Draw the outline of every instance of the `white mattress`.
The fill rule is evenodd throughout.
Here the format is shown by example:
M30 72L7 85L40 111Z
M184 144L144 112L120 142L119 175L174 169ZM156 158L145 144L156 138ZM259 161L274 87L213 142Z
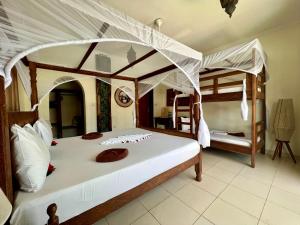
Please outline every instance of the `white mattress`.
M243 87L241 86L236 86L234 87L228 87L218 88L218 92L219 94L228 93L237 92L241 92L243 91ZM209 95L213 94L213 90L212 89L210 90L201 90L201 86L200 88L202 96L203 95ZM261 88L259 87L257 88L258 92L261 92Z
M237 145L248 147L250 147L252 142L251 143L251 139L244 137L239 137L226 134L218 134L212 133L210 134L211 140L212 140L221 142L226 143Z
M110 199L137 186L163 172L176 166L193 157L199 153L199 144L195 140L167 135L153 132L152 136L148 139L135 144L133 143L120 144L109 146L98 145L100 142L109 138L127 134L134 134L149 133L149 131L138 129L128 129L130 130L116 131L105 133L101 139L93 140L83 140L79 137L67 138L57 140L58 145L51 148L52 162L57 169L47 178L44 187L39 191L35 193L27 193L20 191L17 194L11 219L11 224L18 225L38 225L45 224L47 220L46 208L49 204L54 203L58 204L58 209L57 213L61 223L85 211ZM111 163L96 163L95 158L99 153L106 149L114 147L123 147L128 148L129 154L125 159Z

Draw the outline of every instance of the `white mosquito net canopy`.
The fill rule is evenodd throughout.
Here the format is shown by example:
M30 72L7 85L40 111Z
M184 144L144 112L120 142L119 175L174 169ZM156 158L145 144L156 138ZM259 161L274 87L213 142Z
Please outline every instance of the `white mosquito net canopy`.
M136 43L154 48L179 68L199 93L199 85L198 74L202 58L202 54L174 40L151 28L105 5L101 1L91 0L84 1L76 0L32 0L28 1L16 0L2 0L0 16L1 22L0 38L1 38L0 49L0 74L5 77L5 83L7 87L11 81L10 72L13 66L22 58L30 53L40 49L59 45L78 44L93 42L102 42L111 41ZM23 82L24 86L29 83Z
M202 54L131 18L126 15L111 8L105 5L100 0L89 0L85 1L77 0L30 0L26 1L22 0L0 0L0 75L4 77L5 81L5 87L9 86L11 82L11 69L16 65L21 80L28 95L30 95L30 77L27 69L19 60L33 52L46 48L58 46L99 42L124 42L142 45L155 49L177 67L179 72L177 73L178 81L189 82L192 87L200 94L199 83L199 74ZM140 84L139 96L142 96L157 85L158 82L166 81L170 79L166 73L153 78L144 80ZM206 142L198 141L205 146L209 146L209 134L208 129L200 131L206 138ZM73 80L72 76L58 81L62 83ZM199 127L207 127L202 116L200 123L204 125ZM53 87L59 84L53 84Z
M267 73L267 57L259 40L257 39L252 40L252 41L235 46L209 55L205 55L201 63L201 71L208 69L221 68L231 70L237 70L252 74L257 76L265 67Z

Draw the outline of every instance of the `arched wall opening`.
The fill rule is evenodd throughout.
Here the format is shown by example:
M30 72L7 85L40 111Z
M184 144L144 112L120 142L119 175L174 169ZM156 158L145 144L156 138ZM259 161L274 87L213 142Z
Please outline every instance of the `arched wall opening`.
M69 137L81 135L85 133L85 110L84 91L82 85L77 81L72 81L59 85L50 91L49 96L49 119L51 123L53 131L54 136L58 138Z

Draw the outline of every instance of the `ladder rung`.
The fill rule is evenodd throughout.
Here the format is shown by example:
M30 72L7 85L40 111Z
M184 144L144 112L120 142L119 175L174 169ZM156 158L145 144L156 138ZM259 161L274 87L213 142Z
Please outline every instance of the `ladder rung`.
M191 125L191 123L189 122L185 122L177 121L178 124Z

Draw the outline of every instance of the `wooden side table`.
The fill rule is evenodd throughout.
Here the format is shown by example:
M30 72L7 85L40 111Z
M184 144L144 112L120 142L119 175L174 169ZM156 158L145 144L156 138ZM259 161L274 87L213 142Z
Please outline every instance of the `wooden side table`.
M296 160L291 148L289 144L289 141L283 141L276 139L277 143L276 148L273 155L272 160L274 160L275 159L278 154L279 158L281 158L283 146L285 144L292 159L295 164L296 164Z
M168 117L155 117L154 119L155 123L154 121L155 128L157 128L158 124L164 125L165 127L165 129L172 129L173 127L173 125L172 118Z

